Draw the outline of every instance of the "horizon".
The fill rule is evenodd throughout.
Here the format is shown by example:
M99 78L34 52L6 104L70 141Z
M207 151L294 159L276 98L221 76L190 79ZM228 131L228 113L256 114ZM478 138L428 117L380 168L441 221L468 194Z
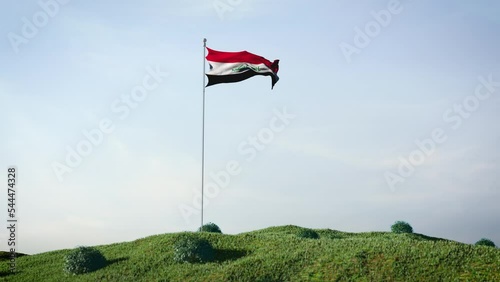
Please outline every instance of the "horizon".
M238 233L231 234L223 232L222 228L220 233L212 231L202 231L208 233L215 233L223 235L230 235L234 236L275 228L294 227L317 231L336 231L347 234L379 233L382 233L399 234L390 230L391 225L388 230L379 230L356 232L352 232L344 230L338 230L330 228L316 228L312 229L305 226L299 226L291 224L286 224L284 225L274 226L270 226L253 230L249 230ZM152 237L171 234L184 233L196 233L201 232L198 230L184 230L184 231L165 233L153 234L143 237L137 238L132 240L113 242L105 244L95 245L85 245L85 247L96 247L107 246L117 244L128 243L147 238ZM435 237L420 233L416 232L401 232L400 234L413 235L422 235L430 238L463 244L468 245L473 245L475 246L477 242L470 243L466 243L453 240L446 238ZM55 249L33 254L16 252L17 254L26 255L34 255L46 253L56 251L67 250L71 250L82 246L78 245L71 248ZM488 239L486 238L482 238L477 240L478 242L482 239ZM208 222L203 225L209 224L213 222ZM499 248L496 245L495 248ZM3 252L9 252L8 250ZM392 223L395 224L396 222Z
M205 197L204 222L217 223L225 234L236 234L273 226L293 225L350 232L390 231L390 225L399 220L409 222L416 233L471 244L485 237L500 245L499 149L500 131L496 123L500 115L500 53L496 50L500 39L500 3L491 0L480 3L382 0L356 4L345 0L328 3L202 0L87 3L68 0L43 0L26 3L4 3L0 19L1 49L0 98L0 164L3 183L7 184L7 168L14 165L18 171L16 198L17 218L16 251L32 254L84 245L100 245L130 241L152 235L195 230L200 226L201 150L203 71L204 37L208 48L228 52L247 51L272 61L280 59L279 80L271 91L271 77L256 76L238 83L212 85L206 89L205 142ZM7 225L7 190L3 189L0 206ZM8 229L0 233L0 250L8 250Z

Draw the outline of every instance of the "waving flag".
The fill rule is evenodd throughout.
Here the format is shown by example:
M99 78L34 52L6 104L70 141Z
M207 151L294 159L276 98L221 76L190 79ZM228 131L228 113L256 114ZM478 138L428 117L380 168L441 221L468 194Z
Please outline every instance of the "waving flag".
M279 60L275 60L272 63L263 57L245 51L237 52L222 52L207 48L208 52L206 58L210 65L210 71L206 74L208 78L208 82L207 87L213 85L221 83L230 83L239 82L254 76L257 75L271 76L272 82L272 89L279 79L277 75L279 68Z

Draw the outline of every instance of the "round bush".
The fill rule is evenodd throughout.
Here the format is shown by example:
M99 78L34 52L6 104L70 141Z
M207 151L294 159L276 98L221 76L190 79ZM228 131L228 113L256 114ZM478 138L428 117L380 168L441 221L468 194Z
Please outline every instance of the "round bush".
M315 239L319 239L319 234L315 231L311 229L302 229L302 230L298 232L297 236L301 238Z
M201 227L198 230L198 231L205 232L222 233L221 229L215 224L210 222L210 223L205 224Z
M394 233L413 233L413 229L409 223L402 221L396 221L391 227L391 231Z
M486 238L483 238L481 239L474 244L478 246L483 246L496 247L493 241L490 240Z
M92 247L86 247L82 246L73 250L65 257L65 261L64 270L69 273L74 274L79 274L91 272L100 269L106 265L106 260L104 256L96 249Z
M210 243L206 240L192 235L184 235L177 239L174 245L174 261L179 262L186 262L190 263L203 262L208 262L214 259L215 252L213 248Z

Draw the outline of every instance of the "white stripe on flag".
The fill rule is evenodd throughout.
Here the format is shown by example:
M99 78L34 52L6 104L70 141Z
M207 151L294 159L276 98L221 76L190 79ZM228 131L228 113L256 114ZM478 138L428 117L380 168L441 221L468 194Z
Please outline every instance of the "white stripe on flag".
M213 68L206 74L211 75L231 75L238 74L242 73L250 68L257 73L273 73L271 69L264 64L251 64L243 62L239 63L224 63L208 61Z

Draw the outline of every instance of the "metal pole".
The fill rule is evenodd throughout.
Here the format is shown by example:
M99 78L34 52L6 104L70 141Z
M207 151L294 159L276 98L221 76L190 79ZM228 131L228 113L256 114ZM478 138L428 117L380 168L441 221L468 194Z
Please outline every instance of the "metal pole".
M204 44L203 51L204 49L203 56L203 108L202 113L203 111L202 118L202 160L201 181L201 222L200 231L202 230L203 224L203 220L204 198L204 150L205 128L205 74L206 62L205 64L206 50L206 44L207 40L205 37L203 40L203 46Z

